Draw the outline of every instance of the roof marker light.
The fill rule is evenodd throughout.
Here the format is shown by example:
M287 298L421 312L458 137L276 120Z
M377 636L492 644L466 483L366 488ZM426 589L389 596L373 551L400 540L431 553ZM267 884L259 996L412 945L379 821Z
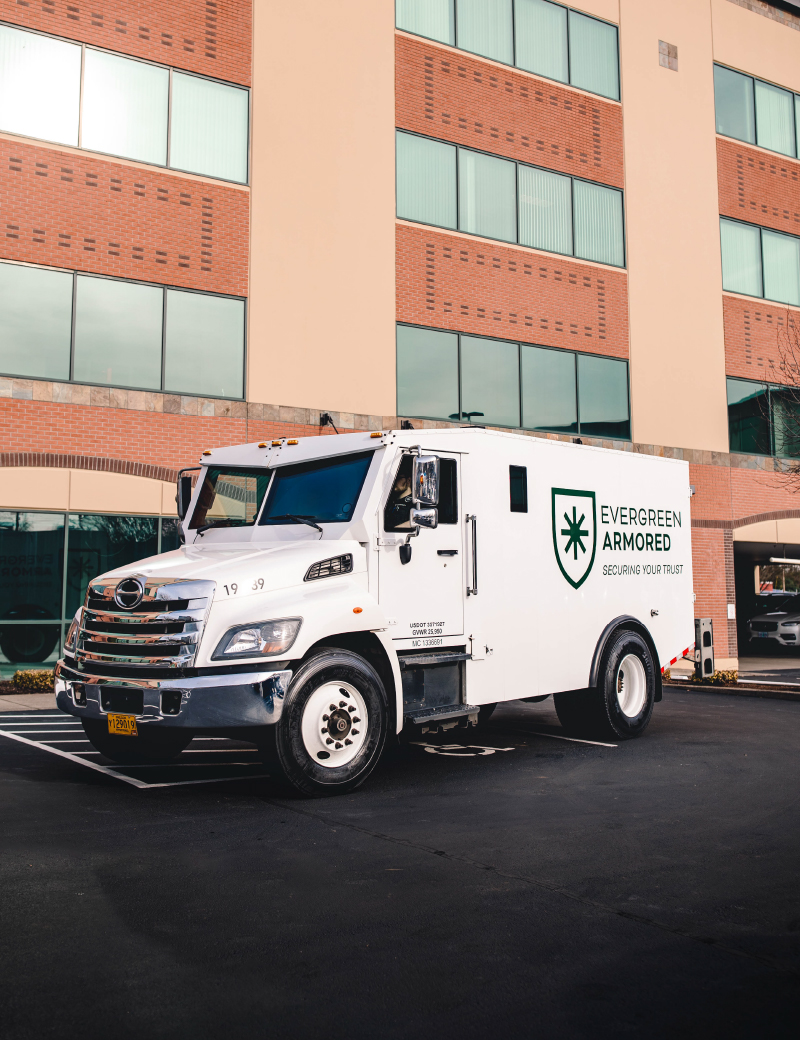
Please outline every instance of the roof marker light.
M209 450L204 450L202 454L204 455L202 456L209 456L213 453Z
M265 442L261 442L256 446L259 448L265 448L267 447L267 443Z
M276 439L272 441L272 445L273 447L282 445L281 444L281 440L277 439Z
M290 439L285 442L289 445L296 445L299 443L297 439Z
M379 438L383 436L383 432L371 432L370 435L371 438Z

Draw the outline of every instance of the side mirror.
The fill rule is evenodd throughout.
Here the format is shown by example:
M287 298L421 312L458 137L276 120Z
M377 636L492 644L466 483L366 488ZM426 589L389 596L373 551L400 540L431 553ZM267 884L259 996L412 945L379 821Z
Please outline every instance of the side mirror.
M410 510L409 519L412 527L434 529L438 526L438 510L435 508L425 508L421 509L413 508Z
M414 506L419 507L438 507L439 495L439 483L440 461L436 455L418 455L413 457L412 480L412 495ZM435 524L423 526L437 526Z
M192 493L192 482L191 477L182 475L178 477L177 486L177 494L176 498L178 519L182 521L185 519L191 501Z

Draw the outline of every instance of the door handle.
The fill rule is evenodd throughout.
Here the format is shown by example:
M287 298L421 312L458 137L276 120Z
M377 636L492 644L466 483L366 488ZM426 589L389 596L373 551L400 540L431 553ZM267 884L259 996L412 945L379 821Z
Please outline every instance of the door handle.
M452 549L450 550L438 550L436 555L443 556L454 556L458 554L458 550Z
M467 586L467 596L478 594L477 557L477 517L473 514L466 514L466 521L471 524L472 565L472 586Z

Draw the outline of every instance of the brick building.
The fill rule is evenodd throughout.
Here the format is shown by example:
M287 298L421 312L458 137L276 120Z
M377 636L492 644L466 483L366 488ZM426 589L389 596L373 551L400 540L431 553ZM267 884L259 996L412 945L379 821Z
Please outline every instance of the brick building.
M777 419L792 403L781 391L780 339L800 305L800 3L739 0L345 0L339 3L261 0L0 0L0 430L0 671L52 658L90 575L176 543L173 479L207 447L279 436L334 433L323 414L344 430L477 422L690 461L697 614L714 617L718 661L733 666L738 656L737 621L753 606L755 566L800 555L800 502L777 472L794 451Z

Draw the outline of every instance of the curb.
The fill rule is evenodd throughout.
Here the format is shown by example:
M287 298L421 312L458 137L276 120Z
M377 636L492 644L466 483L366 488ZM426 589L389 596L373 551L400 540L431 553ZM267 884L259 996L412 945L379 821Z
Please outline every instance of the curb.
M683 684L671 682L663 682L663 690L674 689L682 692L697 693L708 693L767 699L773 699L800 702L800 687L794 692L766 687L761 688L757 687L752 688L732 687L697 684Z

